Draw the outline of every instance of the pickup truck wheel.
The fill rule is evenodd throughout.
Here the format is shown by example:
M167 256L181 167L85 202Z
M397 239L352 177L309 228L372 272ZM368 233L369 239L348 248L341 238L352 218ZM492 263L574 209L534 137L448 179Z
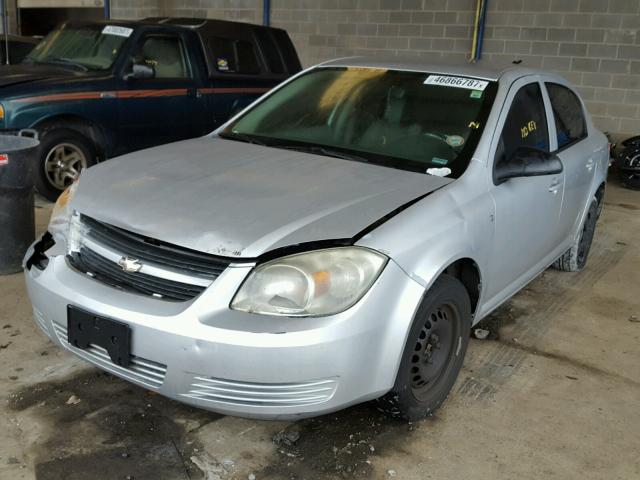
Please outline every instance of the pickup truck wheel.
M41 195L51 201L55 201L60 194L79 176L82 170L96 163L95 154L95 149L90 140L72 129L57 128L44 131L41 136L41 142L38 150L39 164L38 174L36 178L36 188Z
M377 401L380 407L389 414L411 420L418 419L431 414L444 402L455 382L463 363L469 340L471 320L471 309L469 296L462 283L447 274L442 274L426 294L416 313L405 347L394 386L391 391Z
M553 265L558 270L570 272L576 272L580 271L585 267L595 231L596 225L598 219L599 203L597 199L593 198L583 224L582 230L580 235L572 247L559 258Z

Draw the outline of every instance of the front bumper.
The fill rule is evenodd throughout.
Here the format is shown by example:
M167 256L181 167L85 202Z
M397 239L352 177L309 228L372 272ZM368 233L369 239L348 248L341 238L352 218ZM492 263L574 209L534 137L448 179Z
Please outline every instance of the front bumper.
M47 251L48 264L25 268L26 283L36 322L52 341L91 363L122 378L176 400L221 413L256 418L297 418L325 413L380 396L393 386L410 323L423 293L423 288L407 275L391 260L374 285L361 301L347 311L330 317L312 318L268 317L229 310L228 303L252 267L230 267L201 295L189 302L168 302L117 290L79 273L68 266L61 246L57 245ZM99 347L81 350L71 346L66 340L67 308L68 304L129 324L132 332L131 366L123 368L112 363L104 350ZM33 248L27 253L26 261L33 255Z

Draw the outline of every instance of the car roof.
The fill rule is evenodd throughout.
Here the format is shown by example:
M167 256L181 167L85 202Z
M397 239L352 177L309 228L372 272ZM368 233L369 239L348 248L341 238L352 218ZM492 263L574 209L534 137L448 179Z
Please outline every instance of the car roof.
M386 57L380 56L372 57L358 56L356 57L347 57L328 61L318 65L324 67L346 67L379 68L441 74L466 76L493 81L505 80L512 81L518 78L529 75L549 75L549 73L539 69L535 69L510 63L503 65L487 63L455 62L449 62L442 60L435 61L426 58L414 57L390 56Z

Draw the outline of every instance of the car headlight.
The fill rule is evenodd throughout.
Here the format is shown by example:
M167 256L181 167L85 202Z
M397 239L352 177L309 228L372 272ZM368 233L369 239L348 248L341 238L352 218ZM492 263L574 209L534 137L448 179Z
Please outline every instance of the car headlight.
M257 266L250 274L236 294L231 304L231 309L260 314L290 316L321 316L339 313L354 305L369 289L375 281L386 264L387 257L370 249L359 247L338 247L292 255L277 259Z
M62 241L67 242L68 238L71 221L74 215L74 211L70 206L71 201L75 195L77 188L78 182L76 181L65 190L58 198L52 211L48 227L48 230L52 235L56 242Z

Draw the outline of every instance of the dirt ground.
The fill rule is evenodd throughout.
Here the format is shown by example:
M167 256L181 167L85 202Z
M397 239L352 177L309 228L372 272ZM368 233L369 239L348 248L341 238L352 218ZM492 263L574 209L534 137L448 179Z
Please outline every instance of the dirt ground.
M640 479L640 247L640 193L622 189L612 182L586 270L575 275L549 269L487 320L491 335L487 340L472 340L462 374L450 398L434 417L412 424L386 418L369 403L328 416L295 422L271 422L240 419L197 410L156 395L95 369L52 345L33 323L22 274L0 277L0 405L0 479L258 479L342 479L346 478L401 479ZM42 205L37 210L38 228L44 229L51 206Z

